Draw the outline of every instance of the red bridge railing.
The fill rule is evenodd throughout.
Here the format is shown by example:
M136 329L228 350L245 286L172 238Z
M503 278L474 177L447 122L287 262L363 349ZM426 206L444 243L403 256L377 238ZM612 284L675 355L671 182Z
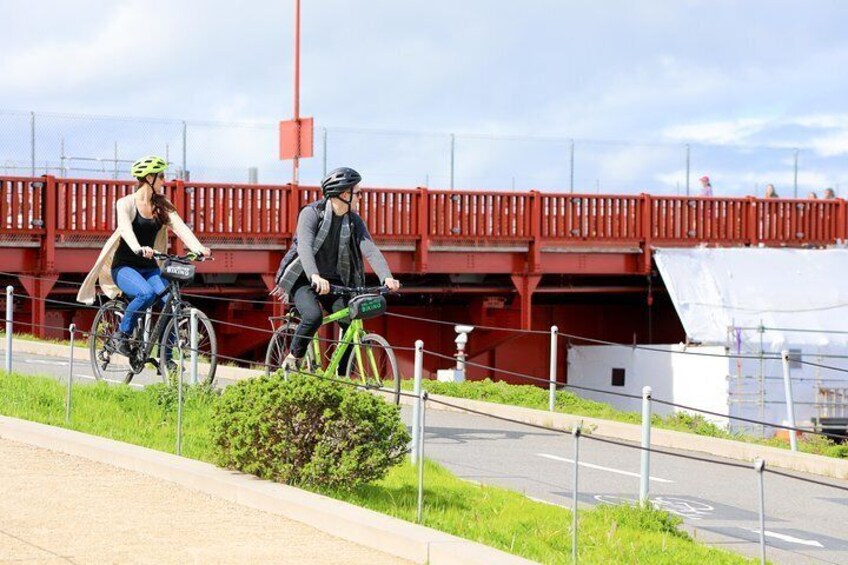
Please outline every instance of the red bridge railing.
M447 191L443 190L365 188L359 210L376 239L396 241L472 242L476 245L507 245L521 242L539 245L608 244L687 246L704 243L718 245L824 245L847 239L846 201L737 198L547 194L536 192ZM115 201L136 189L135 182L44 177L0 177L0 238L8 234L33 238L101 239L115 230ZM174 182L168 184L168 193L183 218L199 236L250 243L277 242L291 237L300 208L320 197L320 188L304 186Z

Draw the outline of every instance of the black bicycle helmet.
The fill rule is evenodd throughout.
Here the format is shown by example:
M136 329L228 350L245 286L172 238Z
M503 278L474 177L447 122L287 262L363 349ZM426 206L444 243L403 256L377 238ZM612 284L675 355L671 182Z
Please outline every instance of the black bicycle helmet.
M353 169L346 167L341 167L330 171L321 183L322 190L324 198L336 197L351 189L362 180L361 175Z

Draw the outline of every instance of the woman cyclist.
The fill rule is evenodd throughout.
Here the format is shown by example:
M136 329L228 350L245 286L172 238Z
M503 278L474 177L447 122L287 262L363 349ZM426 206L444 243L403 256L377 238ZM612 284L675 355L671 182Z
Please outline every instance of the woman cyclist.
M190 250L208 257L212 252L202 245L178 215L174 206L164 195L165 172L168 164L160 157L152 155L141 158L132 164L131 173L138 181L138 189L133 193L119 199L116 205L117 229L107 241L94 266L86 278L77 296L78 301L91 305L95 298L95 283L99 281L102 290L110 298L114 298L122 292L131 298L119 327L113 334L111 342L107 347L126 356L130 354L128 339L132 334L138 315L154 303L157 295L166 289L167 283L162 279L158 265L153 258L154 251L165 253L167 245L167 228L171 228Z
M298 369L312 338L322 323L322 308L334 312L346 307L344 298L329 295L331 284L342 286L364 286L363 256L389 291L399 290L400 282L394 279L382 254L374 243L362 219L356 212L361 194L359 173L351 168L341 167L330 172L321 183L324 198L305 207L300 211L293 245L282 261L276 275L277 287L271 293L296 306L301 318L292 341L291 350L284 361L284 369ZM346 356L341 363L342 370L346 370L348 360ZM344 330L347 324L340 324Z

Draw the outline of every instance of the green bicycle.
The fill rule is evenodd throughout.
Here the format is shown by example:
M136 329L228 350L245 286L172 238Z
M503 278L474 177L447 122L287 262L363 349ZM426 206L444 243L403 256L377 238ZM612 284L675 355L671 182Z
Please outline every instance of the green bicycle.
M400 404L400 381L396 357L388 341L378 334L366 332L363 321L383 314L386 309L385 295L390 291L385 287L346 287L331 285L330 290L332 294L351 297L347 307L323 318L322 326L350 317L350 325L335 347L327 347L322 355L321 339L316 335L307 351L301 370L325 377L334 377L348 348L354 348L348 360L346 373L350 379L361 382L364 386L390 392L394 404ZM290 349L292 340L299 321L299 315L294 307L284 316L270 318L274 333L269 343L266 354L266 373L268 374L282 366L284 360Z

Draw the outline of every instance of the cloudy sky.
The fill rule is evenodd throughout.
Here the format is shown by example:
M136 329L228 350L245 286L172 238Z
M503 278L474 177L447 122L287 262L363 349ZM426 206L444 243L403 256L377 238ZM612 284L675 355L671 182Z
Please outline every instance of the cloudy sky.
M571 143L574 139L574 187L581 192L685 192L688 143L691 190L703 173L712 176L717 194L750 194L772 181L783 197L792 195L797 147L799 194L833 185L848 193L848 100L844 68L848 68L848 1L549 1L503 2L475 0L388 1L304 0L302 22L302 114L316 117L316 157L304 163L302 180L312 182L323 173L323 130L327 130L327 163L357 165L372 184L385 186L450 185L452 132L455 186L471 188L569 190L571 183ZM37 160L49 166L65 151L81 169L86 158L110 156L117 142L122 158L167 147L171 160L180 163L182 119L187 121L186 161L193 178L239 180L250 166L260 167L260 181L287 180L291 166L278 161L274 122L292 115L293 0L214 2L0 0L4 47L0 59L0 159L11 165L29 160L29 112L36 112ZM163 121L80 119L77 115L156 118Z

